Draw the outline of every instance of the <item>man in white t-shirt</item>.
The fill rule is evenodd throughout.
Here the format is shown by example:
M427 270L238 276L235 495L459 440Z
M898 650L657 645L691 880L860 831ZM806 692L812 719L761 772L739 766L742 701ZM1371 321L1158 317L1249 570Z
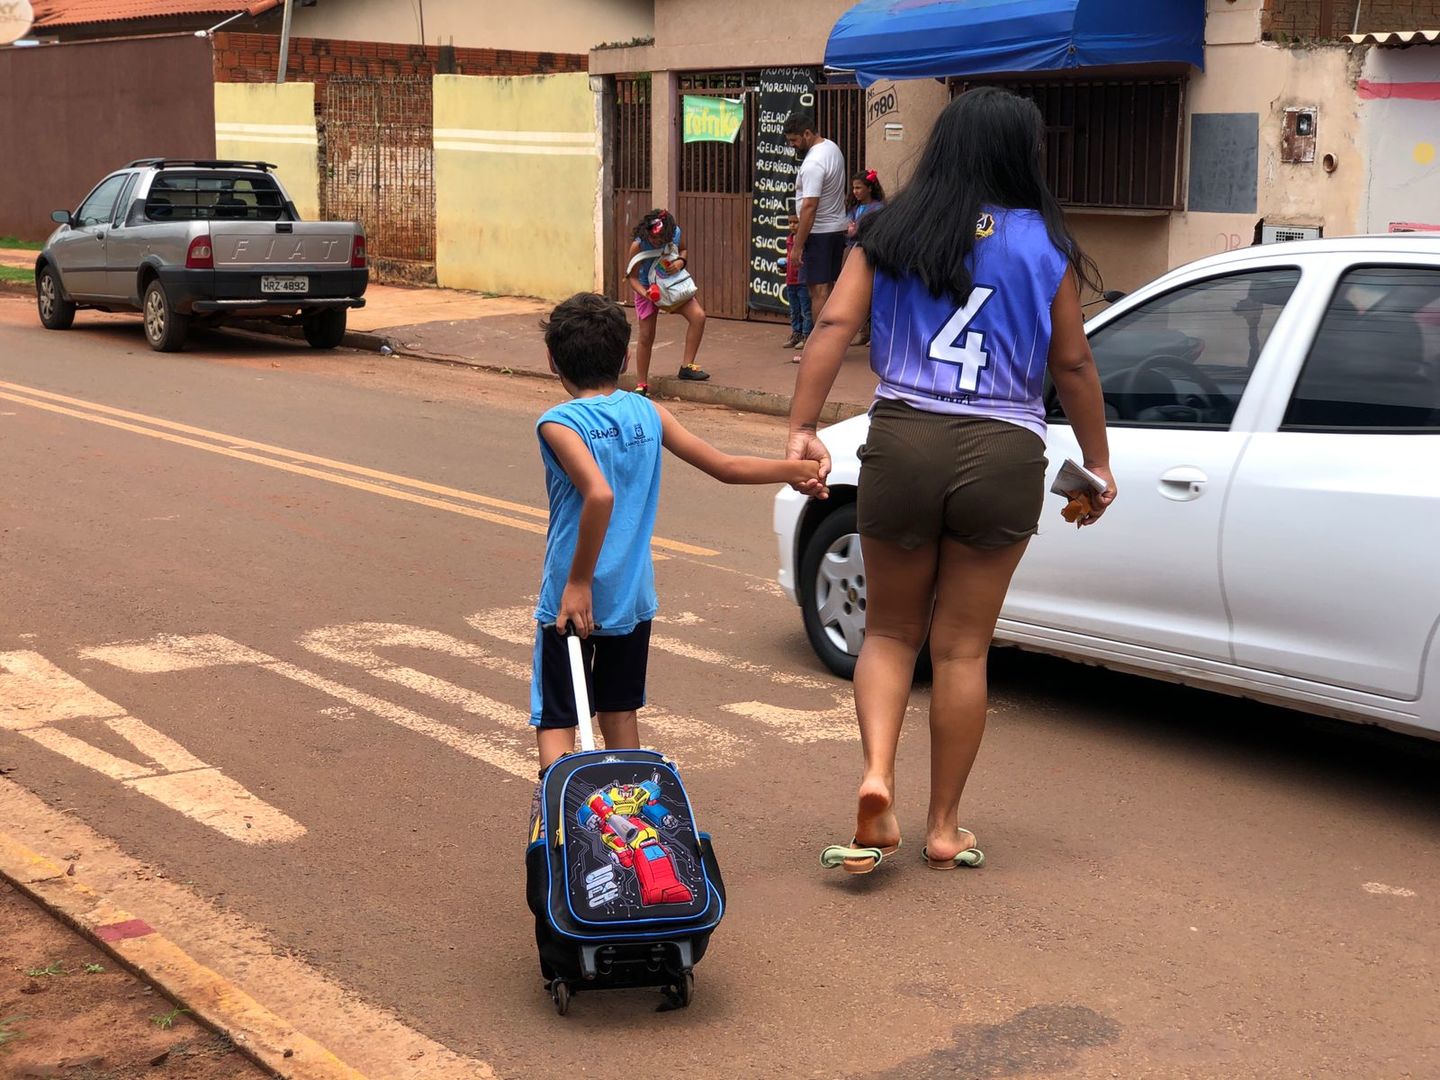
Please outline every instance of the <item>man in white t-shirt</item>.
M784 126L784 134L791 147L805 153L796 181L796 198L799 223L794 248L800 267L800 282L809 289L814 319L818 319L834 283L838 279L845 255L845 243L848 224L846 201L847 180L844 156L836 144L818 134L812 114L799 112L790 115Z

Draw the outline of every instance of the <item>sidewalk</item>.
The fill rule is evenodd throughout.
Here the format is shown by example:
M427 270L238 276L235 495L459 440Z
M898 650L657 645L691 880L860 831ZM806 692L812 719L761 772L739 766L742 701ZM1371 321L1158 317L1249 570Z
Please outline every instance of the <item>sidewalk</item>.
M493 297L450 290L371 285L366 294L367 307L351 313L349 325L357 334L356 346L378 348L385 343L398 354L467 364L514 373L550 377L539 323L553 305L525 298ZM738 410L787 416L798 366L790 361L799 354L779 348L789 333L788 325L710 318L698 360L713 377L705 383L684 382L673 376L679 367L687 324L677 316L661 316L652 363L651 387L656 396L727 405ZM822 419L830 422L865 411L876 387L865 349L851 347ZM623 379L624 386L633 386L633 371Z
M398 355L470 365L515 374L551 377L538 324L553 305L529 298L501 297L444 289L370 284L366 294L367 306L349 313L347 346L377 351L386 346ZM686 323L677 316L661 316L652 360L652 390L656 396L725 405L740 410L780 416L788 415L797 367L791 360L796 354L779 348L789 333L789 325L709 318L698 361L713 376L705 383L683 382L673 376L681 361ZM828 423L865 411L876 387L865 349L851 348L821 419ZM33 269L34 251L0 249L0 266ZM298 328L281 328L261 322L247 322L244 329L298 336ZM633 387L633 371L622 382Z

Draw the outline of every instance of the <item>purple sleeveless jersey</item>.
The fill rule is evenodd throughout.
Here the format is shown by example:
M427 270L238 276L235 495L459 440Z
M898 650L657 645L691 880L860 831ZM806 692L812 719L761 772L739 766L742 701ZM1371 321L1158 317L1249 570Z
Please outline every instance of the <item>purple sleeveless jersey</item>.
M1051 337L1051 304L1068 265L1065 257L1050 239L1042 216L1033 210L997 210L983 215L977 226L977 242L970 257L975 285L966 304L960 307L950 296L935 298L917 277L875 272L872 305L871 367L879 377L878 397L900 400L925 411L993 418L1021 425L1043 437L1046 431L1042 395Z

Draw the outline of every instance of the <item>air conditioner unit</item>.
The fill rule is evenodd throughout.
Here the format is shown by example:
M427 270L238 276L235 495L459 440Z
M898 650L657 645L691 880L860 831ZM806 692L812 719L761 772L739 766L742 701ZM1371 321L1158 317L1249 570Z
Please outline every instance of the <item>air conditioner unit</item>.
M1261 243L1266 244L1294 241L1319 239L1322 235L1322 227L1312 226L1272 225L1267 224L1262 227Z

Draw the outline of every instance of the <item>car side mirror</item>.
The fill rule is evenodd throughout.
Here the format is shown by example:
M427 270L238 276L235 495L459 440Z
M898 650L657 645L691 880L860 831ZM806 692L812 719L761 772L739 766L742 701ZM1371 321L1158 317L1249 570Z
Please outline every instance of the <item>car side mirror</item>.
M1114 303L1122 299L1127 295L1125 292L1116 290L1108 290L1103 293L1103 299L1109 303Z
M54 210L50 216L53 221L59 224L69 225L73 225L73 218L71 212L67 210Z

